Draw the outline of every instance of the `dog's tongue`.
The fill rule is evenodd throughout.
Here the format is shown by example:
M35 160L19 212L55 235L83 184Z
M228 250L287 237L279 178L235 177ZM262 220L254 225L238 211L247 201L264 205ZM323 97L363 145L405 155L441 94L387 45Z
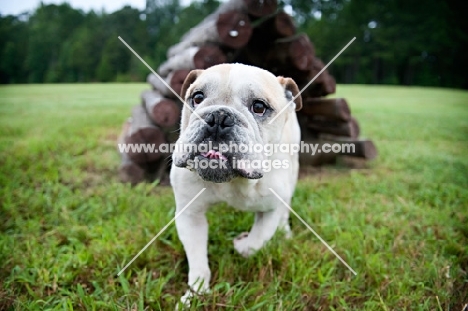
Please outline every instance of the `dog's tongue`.
M227 160L227 159L221 152L213 150L211 150L205 153L201 153L202 156L211 159L218 159Z

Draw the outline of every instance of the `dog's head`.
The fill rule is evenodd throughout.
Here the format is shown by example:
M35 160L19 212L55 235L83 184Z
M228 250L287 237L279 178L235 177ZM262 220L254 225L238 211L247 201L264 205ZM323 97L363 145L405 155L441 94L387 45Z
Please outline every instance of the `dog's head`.
M242 64L222 64L203 70L193 70L187 77L182 87L181 96L187 102L182 111L181 126L181 131L176 150L173 154L173 161L176 166L188 168L197 172L202 179L213 182L227 182L238 176L251 179L257 179L263 177L263 171L244 164L257 160L263 160L265 154L251 150L250 146L278 143L281 138L283 129L289 115L302 107L302 101L300 95L291 103L293 98L300 93L296 84L291 78L276 77L266 70Z

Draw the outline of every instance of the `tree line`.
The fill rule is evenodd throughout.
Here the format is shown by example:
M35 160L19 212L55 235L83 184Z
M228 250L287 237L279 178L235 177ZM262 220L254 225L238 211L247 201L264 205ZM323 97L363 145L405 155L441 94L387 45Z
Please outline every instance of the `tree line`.
M0 16L0 83L114 82L144 81L149 70L117 39L119 35L154 68L166 59L166 50L178 41L183 34L216 9L219 4L216 0L202 0L183 7L178 0L147 0L146 10L140 10L127 6L113 13L77 10L66 4L42 4L32 12L18 15ZM468 78L465 72L468 67L468 59L465 55L468 48L468 20L464 18L462 4L457 1L427 0L423 2L412 0L283 0L280 5L293 15L300 31L307 33L315 46L317 55L327 62L355 35L356 41L329 68L339 83L364 83L439 86L468 88Z

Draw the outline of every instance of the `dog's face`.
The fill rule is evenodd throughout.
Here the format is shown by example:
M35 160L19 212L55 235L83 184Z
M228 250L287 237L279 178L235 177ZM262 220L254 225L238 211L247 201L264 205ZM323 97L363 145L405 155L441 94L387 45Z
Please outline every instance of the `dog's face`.
M194 70L187 77L182 87L181 95L185 100L190 109L184 105L181 121L181 131L176 150L173 154L173 162L178 167L185 167L195 170L203 180L214 182L227 182L238 176L251 179L257 179L263 177L263 170L252 168L248 165L238 165L238 163L250 163L254 160L263 160L263 153L252 150L246 150L240 146L264 145L280 142L283 128L290 114L301 108L302 104L300 96L281 113L280 113L299 92L298 87L292 79L275 76L267 71L255 67L239 64L221 64L205 70ZM277 116L273 123L268 123Z

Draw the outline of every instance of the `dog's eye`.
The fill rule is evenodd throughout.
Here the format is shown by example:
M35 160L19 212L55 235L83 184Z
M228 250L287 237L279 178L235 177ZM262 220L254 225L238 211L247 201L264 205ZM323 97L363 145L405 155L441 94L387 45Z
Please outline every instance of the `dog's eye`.
M255 100L251 106L250 108L251 112L257 115L262 116L263 116L267 109L268 108L266 104L263 102L259 100Z
M194 107L200 104L204 99L205 98L203 93L201 92L196 92L192 97L192 103Z

